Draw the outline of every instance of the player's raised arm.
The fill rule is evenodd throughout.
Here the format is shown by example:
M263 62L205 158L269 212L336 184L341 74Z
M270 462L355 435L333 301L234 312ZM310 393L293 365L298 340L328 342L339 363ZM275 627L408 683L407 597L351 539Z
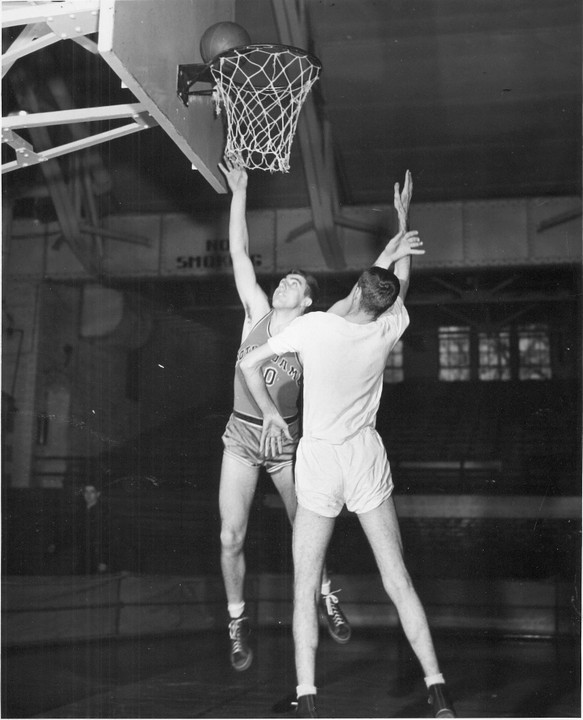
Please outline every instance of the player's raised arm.
M389 241L373 265L388 269L395 261L392 250L392 244L399 235L404 235L408 229L408 217L413 189L413 182L411 174L407 169L402 192L399 183L394 183L394 207L397 213L398 221L398 231L396 236Z
M413 182L411 173L408 169L405 175L405 179L402 192L399 183L395 183L394 188L394 206L397 213L399 228L397 234L388 243L372 265L388 269L395 261L394 253L395 241L404 236L407 231L408 223L408 216L413 190ZM352 294L356 286L356 284L346 297L336 302L328 311L343 316L350 306ZM411 244L412 248L416 243ZM405 275L404 268L402 274Z
M411 173L407 169L403 191L400 192L399 184L395 182L394 191L394 204L399 220L399 230L405 232L408 230L408 215L413 189L413 183ZM420 252L413 252L405 254L403 257L393 260L394 264L393 270L395 274L399 279L401 287L399 296L404 303L409 286L412 257L412 254L422 254L426 251ZM416 246L416 250L420 250L420 246Z
M249 253L249 238L246 217L246 198L248 177L245 168L234 160L224 158L224 164L219 163L219 167L225 176L232 193L229 226L229 247L237 290L245 311L247 320L253 322L269 311L269 303L266 295L257 282L255 271Z
M409 211L413 190L413 181L412 176L409 170L406 170L405 181L402 192L398 183L395 183L394 188L394 206L397 213L399 225L399 232L406 232L408 229Z
M388 269L392 266L395 274L399 279L401 287L399 296L404 302L409 286L412 255L424 254L423 243L416 231L408 231L408 218L413 189L413 182L411 174L407 169L402 192L399 183L394 184L394 206L398 216L399 230L396 236L391 239L374 264Z

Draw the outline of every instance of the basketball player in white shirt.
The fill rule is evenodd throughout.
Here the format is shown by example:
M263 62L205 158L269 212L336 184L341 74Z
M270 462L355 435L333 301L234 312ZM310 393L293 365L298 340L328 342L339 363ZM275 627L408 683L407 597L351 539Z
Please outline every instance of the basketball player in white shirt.
M398 521L391 495L393 487L389 462L381 439L375 428L387 357L410 322L404 301L409 285L411 256L425 252L417 232L399 232L388 244L376 265L362 274L350 295L333 306L327 313L315 312L297 319L243 359L241 365L246 383L263 413L262 445L266 454L276 453L289 430L268 395L261 371L262 364L274 353L297 352L304 367L303 436L298 447L296 463L296 487L298 507L294 525L294 611L293 624L297 678L298 717L316 717L315 657L319 638L315 600L322 566L335 521L343 506L356 513L372 548L386 591L398 612L403 629L423 669L434 717L456 717L435 653L426 616L404 563ZM394 186L396 208L398 185Z

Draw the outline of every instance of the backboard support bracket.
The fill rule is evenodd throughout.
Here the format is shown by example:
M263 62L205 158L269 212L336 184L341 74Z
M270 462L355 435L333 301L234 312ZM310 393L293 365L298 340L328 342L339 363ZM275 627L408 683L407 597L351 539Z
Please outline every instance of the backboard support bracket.
M212 84L213 80L210 70L210 66L202 63L195 63L191 64L182 64L178 65L177 78L177 92L178 96L186 107L188 107L190 95L211 95L213 89L209 88L202 90L192 91L192 87L197 83L202 82Z

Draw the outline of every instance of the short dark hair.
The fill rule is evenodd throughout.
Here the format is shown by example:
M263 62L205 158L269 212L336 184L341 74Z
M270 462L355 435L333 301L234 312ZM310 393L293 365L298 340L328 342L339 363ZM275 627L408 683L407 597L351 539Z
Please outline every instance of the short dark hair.
M362 273L359 278L357 283L361 291L361 308L374 316L374 320L393 305L400 292L400 283L398 278L393 272L378 266L373 266Z
M306 281L307 287L307 291L306 295L312 299L312 306L316 304L319 298L320 292L319 285L317 279L312 275L303 270L299 269L291 269L285 275L296 274L302 276Z

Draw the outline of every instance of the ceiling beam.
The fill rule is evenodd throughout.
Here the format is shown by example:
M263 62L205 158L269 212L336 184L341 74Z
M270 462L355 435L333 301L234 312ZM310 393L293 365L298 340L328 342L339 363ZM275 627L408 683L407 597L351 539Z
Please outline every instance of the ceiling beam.
M328 153L322 126L317 115L313 98L310 94L305 102L300 115L297 131L304 163L304 167L314 226L324 259L330 268L340 270L345 268L346 264L337 234L335 220L335 210L338 206L338 198L334 178L333 159ZM271 0L281 43L307 50L309 44L309 34L307 22L305 2L301 0Z

